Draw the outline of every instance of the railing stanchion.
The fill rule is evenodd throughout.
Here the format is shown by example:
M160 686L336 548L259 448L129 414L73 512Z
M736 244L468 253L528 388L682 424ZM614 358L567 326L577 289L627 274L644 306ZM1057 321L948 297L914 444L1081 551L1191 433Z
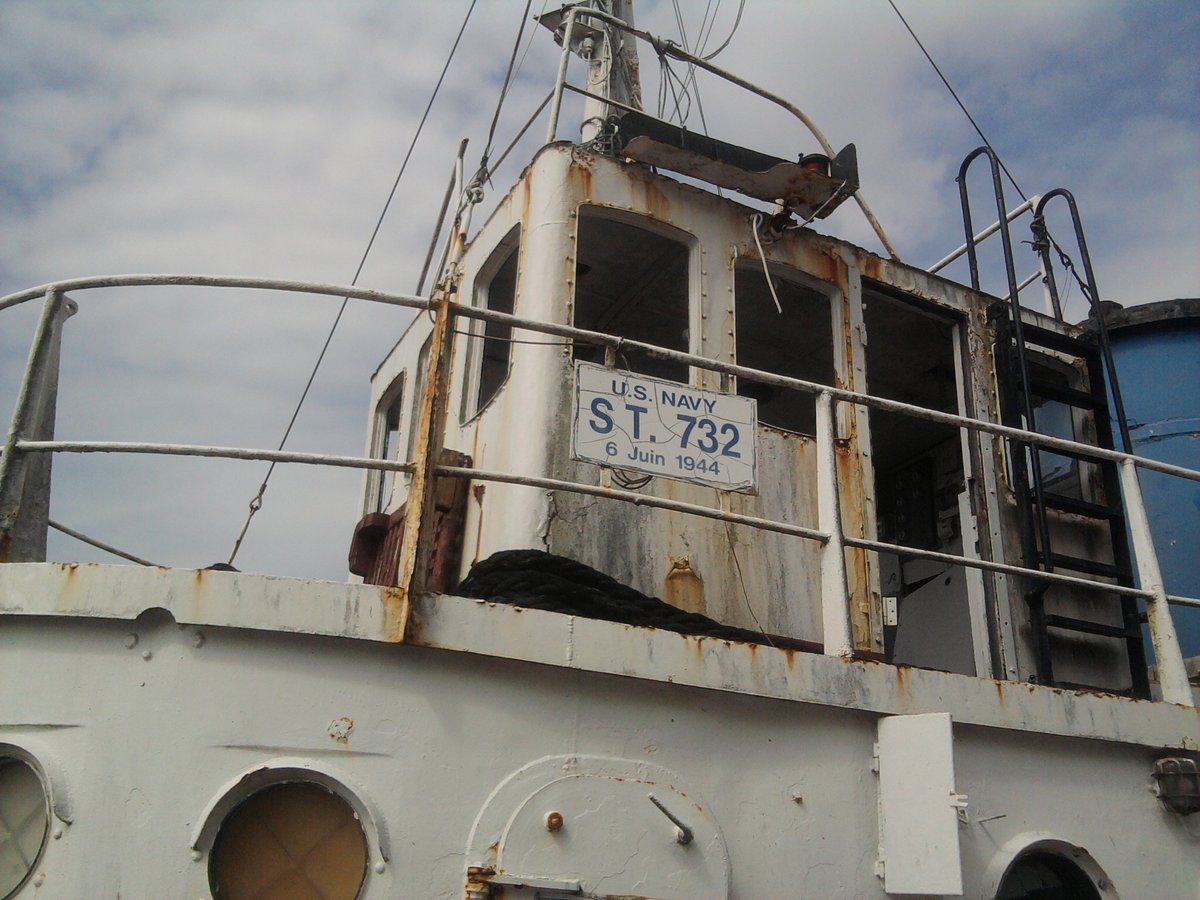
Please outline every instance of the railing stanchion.
M1154 596L1146 600L1147 615L1163 699L1168 702L1190 706L1194 703L1186 669L1169 607L1163 579L1155 550L1135 464L1130 458L1120 463L1120 476L1130 527L1130 534L1141 588Z
M63 321L75 312L74 305L60 289L54 288L47 291L0 462L0 562L44 562L49 503L50 456L29 457L16 446L23 439L52 438L58 379L59 348Z
M436 472L444 442L446 398L448 391L448 375L454 335L452 288L447 281L435 293L433 310L435 315L420 413L415 424L418 431L413 458L415 465L409 491L400 551L397 583L400 594L388 609L388 633L391 640L401 642L406 641L412 595L425 592L432 542L422 538L433 531Z
M818 526L830 536L823 546L821 557L821 587L824 654L849 657L853 654L850 608L845 563L845 550L841 520L835 440L836 435L832 393L824 391L817 396L816 418Z
M568 10L564 25L564 30L562 42L562 51L551 103L546 141L547 145L555 141L564 87L571 49L571 35L576 17L577 7L572 7Z

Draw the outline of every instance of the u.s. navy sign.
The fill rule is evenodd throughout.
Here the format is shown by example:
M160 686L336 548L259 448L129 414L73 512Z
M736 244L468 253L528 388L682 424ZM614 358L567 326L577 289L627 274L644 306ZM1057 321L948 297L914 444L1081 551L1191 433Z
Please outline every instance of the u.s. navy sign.
M572 453L575 459L733 490L753 489L755 485L756 450L756 401L580 362L576 364L573 412Z

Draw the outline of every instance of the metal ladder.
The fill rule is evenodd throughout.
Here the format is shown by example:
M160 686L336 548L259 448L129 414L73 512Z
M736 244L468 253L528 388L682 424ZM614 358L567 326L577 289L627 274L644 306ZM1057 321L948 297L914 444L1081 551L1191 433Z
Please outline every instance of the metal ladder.
M1044 194L1035 207L1031 228L1055 315L1061 320L1062 313L1050 254L1053 247L1068 268L1072 264L1050 238L1043 218L1047 201L1063 196L1069 205L1086 280L1086 289L1097 330L1096 344L1023 321L998 158L986 145L970 153L961 164L958 179L972 286L980 290L978 263L965 176L971 163L982 154L990 158L1009 294L989 311L997 332L996 364L1001 393L1002 423L1038 433L1037 401L1055 401L1072 410L1087 410L1093 417L1098 447L1113 449L1108 390L1110 386L1124 451L1133 452L1095 280L1075 200L1067 190L1057 189ZM1054 455L1072 457L1099 467L1106 503L1097 503L1051 491L1044 476L1043 456L1047 451L1027 442L1009 440L1013 488L1021 514L1022 551L1027 566L1049 572L1060 570L1112 578L1118 585L1133 586L1134 580L1117 463L1055 450ZM1088 689L1097 685L1068 684L1054 679L1050 631L1083 633L1121 640L1126 648L1133 696L1150 697L1141 626L1144 619L1135 598L1122 596L1112 598L1119 606L1120 626L1046 612L1047 582L1039 582L1025 593L1033 636L1038 683ZM1048 513L1052 509L1089 519L1108 532L1113 560L1111 565L1054 551ZM1050 351L1083 363L1087 377L1087 389L1068 388L1032 374L1028 354L1030 348Z

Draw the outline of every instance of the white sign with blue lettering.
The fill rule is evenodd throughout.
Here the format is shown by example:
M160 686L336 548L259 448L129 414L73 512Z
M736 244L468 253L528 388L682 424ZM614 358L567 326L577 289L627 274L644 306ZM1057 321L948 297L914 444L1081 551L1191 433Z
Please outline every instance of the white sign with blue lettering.
M612 467L709 485L726 490L754 489L756 481L756 403L753 399L710 391L577 361L573 412L572 457Z

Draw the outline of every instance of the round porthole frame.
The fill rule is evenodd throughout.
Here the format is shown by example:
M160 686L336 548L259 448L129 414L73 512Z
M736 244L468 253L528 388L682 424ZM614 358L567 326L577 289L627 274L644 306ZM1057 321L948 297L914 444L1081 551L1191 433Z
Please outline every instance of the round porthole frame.
M274 786L292 783L307 783L326 790L340 799L352 810L362 830L366 849L366 866L358 897L366 892L372 876L384 873L390 861L389 842L385 828L374 806L363 799L360 793L350 787L351 779L334 768L305 759L275 759L248 769L222 785L197 820L199 824L192 834L191 846L193 862L204 865L207 871L218 835L227 818L254 795Z
M26 887L34 876L43 860L49 844L54 823L55 813L50 781L45 770L36 757L22 746L6 743L0 743L0 768L15 764L23 767L31 772L40 787L42 798L43 820L43 832L38 849L23 876L0 897L7 898L14 897ZM0 884L0 891L5 888Z
M1004 880L1020 861L1034 855L1055 857L1075 868L1087 879L1101 900L1118 900L1119 895L1107 874L1086 849L1049 833L1039 832L1029 832L1016 835L1003 845L990 862L985 875L988 896L997 897Z

